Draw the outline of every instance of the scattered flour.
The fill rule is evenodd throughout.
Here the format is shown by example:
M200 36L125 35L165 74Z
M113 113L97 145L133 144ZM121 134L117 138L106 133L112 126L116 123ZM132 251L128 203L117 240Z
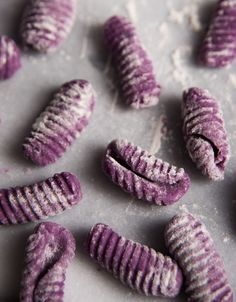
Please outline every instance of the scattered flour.
M200 220L209 220L209 218L204 215L200 214L197 215ZM214 222L211 218L210 221L214 223Z
M236 76L234 74L230 73L228 77L228 81L230 85L231 84L233 88L236 88Z
M87 11L87 16L82 16L81 20L83 24L84 28L83 32L83 36L81 44L80 53L79 55L80 59L84 59L86 57L88 50L88 43L89 29L91 25L91 21L93 20L93 25L94 23L94 19L92 19L91 14L90 16L92 10L88 8L91 6L89 5L85 11Z
M226 243L228 243L230 241L230 237L226 236L223 238L223 242Z
M150 148L149 150L150 154L154 154L158 152L161 146L162 131L163 125L163 119L164 115L161 115L159 119L155 124L154 132Z
M167 22L163 22L160 24L158 24L158 29L160 36L159 42L158 43L158 47L161 49L165 47L171 35L170 35L168 27L168 23Z
M121 13L120 12L120 8L121 10L120 5L119 1L118 0L116 4L112 6L111 11L110 17L112 15L114 15Z
M186 19L187 19L189 23L191 26L192 30L197 32L198 31L202 30L203 27L200 21L198 11L198 6L195 4L191 4L183 7L184 8L180 10L176 10L172 7L169 7L169 19L170 21L180 25L184 24Z
M177 83L180 83L184 89L187 87L187 83L189 78L189 75L188 71L185 70L185 64L184 60L186 57L187 56L188 57L191 52L191 47L187 45L186 45L178 48L172 52L171 57L174 68L173 77Z
M150 205L149 207L150 211L144 211L142 207L140 207L139 202L141 202L136 200L138 199L132 198L128 203L128 205L125 210L125 213L130 216L143 217L151 217L152 215L152 214L156 213L156 205ZM160 208L159 211L159 215L163 209Z
M164 36L166 36L168 32L168 26L167 22L162 22L159 26L159 32Z
M234 111L235 107L235 103L233 99L232 98L232 90L236 89L236 77L234 74L230 73L228 76L227 80L227 84L225 90L224 89L224 94L222 97L227 103L230 108L230 110ZM227 121L227 124L235 127L236 123L234 119L230 119L232 120ZM231 130L230 135L234 134L233 133Z
M128 0L125 5L125 7L131 20L133 23L137 23L138 19L137 9L136 4L136 0Z
M80 53L80 59L84 59L86 57L88 46L88 42L87 35L85 35L82 41L82 43Z
M64 50L60 50L59 54L62 55L60 56L64 58L62 59L65 59L67 61L71 61L71 56Z
M166 49L168 48L171 37L168 27L168 23L166 22L152 21L139 28L139 30L142 36L143 46L148 49L151 50L153 54L152 61L154 65L157 64L157 68L160 72L160 60L159 56L155 55L156 51L161 52L159 53L165 52L166 54ZM165 65L166 67L166 64L162 64ZM155 37L157 38L152 38Z
M226 88L225 92L224 99L231 107L234 107L234 103L233 105L231 93L228 88L227 90ZM235 125L235 121L231 120L231 121L228 122L231 123L234 125Z
M188 213L189 211L186 205L184 204L183 204L179 206L179 210L184 212Z
M185 10L179 11L172 9L170 9L169 12L169 20L177 24L183 24L185 17Z

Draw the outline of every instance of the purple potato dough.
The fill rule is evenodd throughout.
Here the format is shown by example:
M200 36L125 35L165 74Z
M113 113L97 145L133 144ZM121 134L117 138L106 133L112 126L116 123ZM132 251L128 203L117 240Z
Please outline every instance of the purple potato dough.
M206 175L213 180L223 180L225 167L229 159L229 146L223 120L222 113L216 100L211 96L207 90L196 88L191 88L183 93L183 131L187 149L191 158L204 175Z
M181 289L183 280L181 271L176 263L169 257L165 256L146 246L126 239L115 232L108 226L103 224L96 224L91 231L88 240L88 252L91 258L99 263L99 264L110 272L124 284L139 292L148 296L155 296L174 297L178 295Z
M79 203L82 197L81 187L78 178L74 175L68 172L62 172L51 177L43 181L27 186L4 189L0 189L0 224L4 225L17 224L21 224L35 221L57 215Z
M102 165L104 171L112 181L124 190L139 199L143 199L157 205L169 205L179 200L187 191L190 185L190 181L189 177L182 168L178 169L174 166L157 158L126 140L113 140L108 146L106 150Z
M24 45L43 53L55 51L60 45L64 41L71 31L76 17L76 0L29 0L23 15L20 28L20 34Z
M25 265L21 281L20 302L40 302L44 301L57 302L63 302L65 277L67 268L71 262L75 254L75 240L71 233L65 228L55 223L49 222L45 222L40 224L35 228L34 232L28 239L26 248Z
M20 51L16 44L13 40L6 36L1 36L0 39L0 80L5 80L11 78L21 66L21 56Z
M95 104L95 93L90 83L84 80L74 80L64 84L54 96L53 100L50 103L37 119L32 128L30 135L25 140L23 146L23 150L25 157L31 160L37 165L44 166L53 163L62 156L80 134L87 125Z
M172 255L178 263L182 270L185 279L186 291L188 297L188 301L193 302L233 302L233 292L228 282L223 262L215 248L213 241L204 224L203 224L195 217L188 213L185 213L174 216L167 226L165 232L165 237L166 245Z
M137 35L134 25L124 17L117 16L113 16L105 23L104 30L104 36L106 44L111 54L113 62L119 77L121 91L126 100L129 105L137 109L153 106L157 104L159 100L160 90L160 85L156 81L151 60L149 58Z
M219 67L223 67L230 64L236 56L236 0L219 0L208 30L202 44L199 55L200 62L208 67L218 68Z

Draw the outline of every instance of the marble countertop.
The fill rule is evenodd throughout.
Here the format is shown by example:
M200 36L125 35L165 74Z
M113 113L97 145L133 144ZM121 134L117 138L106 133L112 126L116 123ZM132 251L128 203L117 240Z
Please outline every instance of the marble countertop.
M72 33L56 54L42 56L23 53L22 68L11 80L0 83L0 186L4 187L28 184L50 176L59 171L70 171L77 174L81 181L84 196L80 205L50 220L60 223L71 230L77 241L77 253L67 273L65 296L65 301L70 302L82 301L93 302L128 301L165 301L161 299L143 297L124 286L90 260L84 250L83 244L90 227L98 222L108 223L115 230L126 237L146 244L166 254L167 252L164 246L163 229L170 218L181 211L189 211L197 215L207 226L212 235L218 250L224 259L226 270L236 296L236 262L235 258L236 240L236 159L234 150L236 146L236 109L235 105L236 91L236 62L229 68L218 70L209 70L196 65L195 57L208 20L216 1L194 0L157 1L153 0L78 0L77 20ZM49 101L53 93L62 83L75 78L84 78L91 81L97 93L97 101L95 111L88 127L67 153L56 163L44 168L37 167L24 159L21 150L21 144L33 121ZM175 205L168 207L156 207L134 199L111 183L101 171L101 158L107 144L114 138L125 138L146 149L163 159L186 169L191 178L191 187L187 194ZM110 65L102 39L102 25L107 18L114 14L121 14L130 17L137 26L138 32L152 59L157 77L162 86L162 93L159 105L153 108L137 111L127 108L118 93L112 79ZM181 132L181 120L180 111L182 90L191 86L197 86L208 89L221 103L230 140L232 155L226 170L225 180L217 183L211 182L197 171L186 153ZM36 224L29 224L20 226L0 227L0 301L17 301L26 239L32 231ZM0 33L16 37L21 13L27 0L0 0ZM177 302L186 301L185 295L169 301Z

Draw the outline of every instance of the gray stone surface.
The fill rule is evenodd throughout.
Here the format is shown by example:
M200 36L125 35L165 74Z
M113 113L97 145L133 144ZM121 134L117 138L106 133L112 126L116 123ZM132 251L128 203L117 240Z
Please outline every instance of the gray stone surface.
M235 62L231 67L220 70L211 70L197 66L194 59L203 34L202 30L208 19L215 1L195 0L170 0L166 1L146 0L79 0L77 20L72 33L57 53L45 56L23 53L22 68L13 79L0 83L0 187L22 185L43 179L57 172L67 170L77 174L80 178L84 196L83 200L76 208L50 220L61 224L69 228L77 238L77 254L67 274L65 301L109 302L114 301L156 301L156 298L145 298L133 292L119 283L90 260L84 251L84 239L90 227L97 222L109 224L112 228L126 237L141 242L166 253L163 241L163 229L169 219L182 210L188 210L197 215L206 224L225 263L226 270L236 295L236 263L235 259L236 237L236 187L235 183L236 161L234 152L236 137L235 105L236 89ZM52 94L62 83L75 78L84 78L91 81L97 93L97 103L89 126L68 152L57 163L40 169L22 158L21 144L32 123L51 98ZM114 138L125 138L155 153L160 157L186 169L191 178L192 182L189 192L175 205L168 207L151 206L132 198L117 187L101 173L101 156L107 144ZM141 38L153 60L156 73L163 89L159 105L153 108L137 111L127 108L114 87L107 57L101 36L102 23L114 13L130 16L135 21ZM225 181L213 183L199 173L186 154L181 133L181 121L180 110L182 90L193 85L208 89L221 103L231 144L232 156L226 170ZM23 267L23 256L26 239L34 228L34 223L22 226L0 227L0 299L6 298L12 301L17 300L21 271ZM16 37L21 13L26 0L0 0L0 33ZM183 301L187 298L182 296L171 301ZM161 146L158 151L161 133L162 133Z

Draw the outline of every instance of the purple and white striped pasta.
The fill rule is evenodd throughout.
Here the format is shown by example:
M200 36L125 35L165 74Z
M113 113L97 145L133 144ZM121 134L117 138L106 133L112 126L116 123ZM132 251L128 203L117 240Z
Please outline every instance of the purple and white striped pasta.
M117 72L119 77L121 90L128 104L137 109L156 105L159 101L160 89L160 85L156 81L151 60L149 58L137 35L134 25L124 17L117 16L113 16L105 23L104 30L104 36L106 44L109 49Z
M54 96L48 107L44 110L34 124L30 134L25 140L23 147L23 151L26 158L28 158L38 165L43 166L53 163L62 156L84 129L87 125L95 104L95 93L90 83L84 80L74 80L64 84Z
M64 301L64 290L66 271L68 266L71 262L75 254L75 240L71 233L65 228L55 223L49 222L45 222L38 225L35 229L33 233L28 239L26 249L25 262L25 266L22 277L20 295L20 302L37 302L41 301L62 302Z
M178 263L182 270L185 279L186 291L188 297L188 301L195 302L233 302L233 291L228 282L223 262L221 258L216 250L212 239L204 224L192 215L188 213L185 213L174 216L167 226L165 232L165 239L168 250Z
M182 274L177 264L169 257L165 256L146 246L131 240L126 239L115 232L108 226L100 223L94 226L91 231L88 240L88 251L91 258L96 261L110 272L123 283L135 290L148 296L155 296L174 297L178 295L182 286Z
M25 186L6 189L0 189L0 224L5 225L16 224L20 224L37 221L38 220L43 219L60 214L64 211L79 203L82 197L82 194L79 180L76 176L68 172L62 172L41 182Z
M28 46L40 52L51 52L57 49L60 45L66 38L71 31L73 25L75 20L76 14L76 0L30 0L24 12L21 23L20 30L21 37L24 45Z
M102 164L103 170L111 180L125 191L131 194L137 198L142 199L154 204L167 206L177 202L187 191L190 185L190 181L189 177L183 168L178 168L152 155L131 143L126 140L119 139L111 142L108 146L105 153Z
M236 56L236 0L218 0L218 3L205 38L202 44L199 56L200 62L209 67L223 67L230 64Z
M183 133L187 149L191 158L196 164L199 169L212 180L222 180L224 177L224 170L230 156L230 150L221 110L216 100L211 96L207 90L196 88L191 88L183 93L183 108L182 112L183 116Z

